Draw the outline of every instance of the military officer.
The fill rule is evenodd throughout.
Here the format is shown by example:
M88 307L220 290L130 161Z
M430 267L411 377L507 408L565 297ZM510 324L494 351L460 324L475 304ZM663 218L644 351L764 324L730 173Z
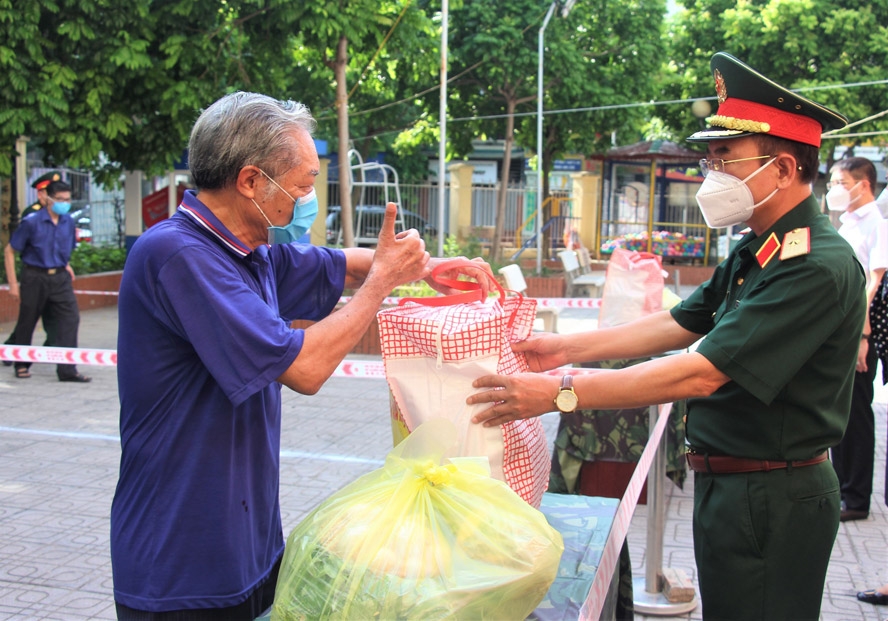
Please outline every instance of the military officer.
M481 377L473 384L482 391L467 398L469 404L492 403L473 420L491 426L553 410L591 409L613 409L689 399L687 420L688 462L694 473L694 545L704 618L726 619L818 619L830 553L839 525L840 503L837 477L827 457L827 449L840 440L847 423L855 365L865 315L864 273L853 252L822 213L810 187L818 169L822 132L846 126L846 118L777 84L729 54L719 52L710 61L720 106L707 127L688 139L709 145L700 164L704 179L696 198L707 225L715 229L745 223L750 229L706 283L675 308L611 328L570 335L535 334L513 348L526 353L533 371L552 369L573 362L644 357L697 345L694 350L621 369L577 376L571 381L547 374Z
M52 181L60 181L62 177L60 171L49 171L36 179L32 182L32 186L37 192L37 200L22 211L21 220L44 207L48 203L46 189Z

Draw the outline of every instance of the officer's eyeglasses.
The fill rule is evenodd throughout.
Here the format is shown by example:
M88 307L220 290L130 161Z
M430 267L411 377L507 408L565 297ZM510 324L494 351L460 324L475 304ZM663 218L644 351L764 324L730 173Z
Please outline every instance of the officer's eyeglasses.
M713 171L718 172L723 172L725 165L745 161L770 158L772 155L764 155L759 156L729 160L724 160L720 158L704 158L699 161L699 165L703 176L707 176L709 172Z

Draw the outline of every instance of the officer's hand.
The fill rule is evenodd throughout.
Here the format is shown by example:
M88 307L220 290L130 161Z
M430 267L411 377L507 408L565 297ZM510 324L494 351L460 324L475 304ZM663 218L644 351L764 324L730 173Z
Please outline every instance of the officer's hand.
M16 283L9 283L9 294L15 301L19 301L20 297L20 292L19 285L16 281Z

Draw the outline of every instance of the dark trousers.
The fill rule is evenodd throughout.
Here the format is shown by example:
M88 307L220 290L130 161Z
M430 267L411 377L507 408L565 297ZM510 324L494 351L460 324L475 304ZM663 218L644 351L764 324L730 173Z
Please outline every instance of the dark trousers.
M829 462L816 465L763 472L728 474L695 473L693 532L703 615L704 619L763 621L819 619L824 584L831 551L839 525L839 491L835 472Z
M281 561L279 559L268 578L241 604L226 608L191 610L179 610L163 612L150 612L133 609L116 602L116 610L119 621L253 621L270 608L273 604L275 591Z
M852 510L869 511L873 485L875 440L874 417L872 406L874 395L874 385L877 363L877 358L874 346L870 345L866 361L868 370L864 373L855 373L848 426L840 443L831 449L831 458L840 483L841 497L846 509Z
M46 337L43 346L48 347L55 346L56 338L56 322L53 316L53 311L52 307L47 307L42 316L42 322ZM5 342L6 345L15 344L15 333L13 331Z
M53 318L55 327L54 346L76 348L80 315L70 274L62 268L54 274L48 274L44 271L23 265L20 281L20 303L18 319L12 337L15 345L31 345L33 335L38 319L48 313ZM57 373L59 377L69 377L77 374L76 364L58 364ZM15 362L15 368L29 368L31 363L23 362Z

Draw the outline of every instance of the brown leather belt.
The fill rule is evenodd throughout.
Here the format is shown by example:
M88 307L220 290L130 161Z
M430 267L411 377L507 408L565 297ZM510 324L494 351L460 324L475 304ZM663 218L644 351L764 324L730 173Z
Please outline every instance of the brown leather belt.
M715 474L724 474L757 472L808 466L817 464L828 460L826 451L811 459L796 461L774 461L710 455L688 452L686 456L689 467L696 472Z

